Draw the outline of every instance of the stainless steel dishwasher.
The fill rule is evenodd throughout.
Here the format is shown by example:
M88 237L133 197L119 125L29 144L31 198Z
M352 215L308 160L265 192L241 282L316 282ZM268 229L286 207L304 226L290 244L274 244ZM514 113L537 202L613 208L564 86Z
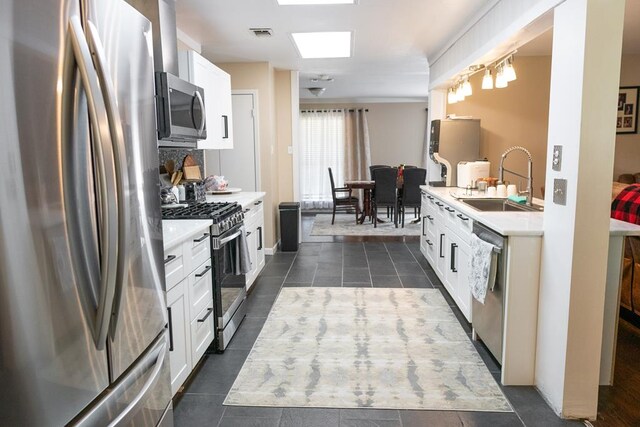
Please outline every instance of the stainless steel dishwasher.
M498 362L502 364L504 304L507 258L507 238L474 220L473 233L483 240L494 245L497 250L497 266L495 283L489 285L483 305L474 298L472 300L472 316L473 338L482 340Z

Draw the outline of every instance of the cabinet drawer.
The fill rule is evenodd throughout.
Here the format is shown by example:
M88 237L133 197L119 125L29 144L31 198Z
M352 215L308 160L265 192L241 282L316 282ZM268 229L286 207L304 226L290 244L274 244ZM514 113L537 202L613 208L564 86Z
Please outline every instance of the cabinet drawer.
M443 207L445 217L446 219L446 226L451 229L455 231L458 227L459 226L459 222L457 216L456 216L459 212L450 206L445 204L444 209Z
M168 291L184 279L186 275L184 263L183 251L182 244L165 251L164 256L164 264L166 284L166 290Z
M264 209L262 200L258 200L251 205L244 209L245 218L243 223L248 224L254 221L263 216Z
M468 244L470 241L470 234L472 233L473 223L472 219L466 215L462 213L458 213L456 216L457 222L457 230L463 242Z
M190 241L190 258L188 262L189 267L186 273L191 273L203 263L207 261L211 257L210 250L210 235L208 232L198 236L194 236Z
M206 306L191 323L191 348L192 366L196 365L214 339L214 325L213 300L209 300Z
M188 281L190 307L189 311L190 315L188 319L193 320L209 303L209 301L213 299L212 288L213 284L212 279L212 273L213 271L211 261L212 260L208 259L194 270L189 276Z

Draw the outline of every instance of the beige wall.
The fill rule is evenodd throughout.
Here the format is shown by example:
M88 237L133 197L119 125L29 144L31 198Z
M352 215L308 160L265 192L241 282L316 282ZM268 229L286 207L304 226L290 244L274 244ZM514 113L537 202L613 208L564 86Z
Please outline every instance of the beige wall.
M371 151L371 164L383 164L394 165L405 164L421 166L422 151L427 118L426 103L374 103L352 104L301 104L301 109L348 108L365 108L369 110L367 114Z
M265 201L265 245L270 248L274 246L278 240L276 223L277 219L277 208L279 199L278 178L278 158L276 154L276 130L274 70L270 63L262 62L258 63L216 63L216 65L231 75L232 90L256 90L258 94L258 114L260 143L260 178L261 186L260 190L266 192Z
M288 149L292 144L292 125L291 84L292 72L285 70L275 70L275 77L276 126L277 150L278 163L279 195L281 201L293 201L293 159L292 155L288 153Z
M481 90L482 71L470 79L473 89L473 94L462 102L447 106L447 114L455 114L459 116L470 116L481 119L481 143L480 148L481 156L487 158L491 163L491 175L497 177L501 154L510 147L517 145L527 148L532 153L533 163L534 195L541 198L541 188L544 184L546 173L546 156L549 104L551 56L539 56L535 57L516 57L515 65L518 80L510 83L506 89ZM526 175L527 167L526 157L519 153L512 153L507 159L505 167ZM526 180L505 173L505 180L517 183L522 182L522 190L526 188Z
M636 134L625 134L617 135L616 140L614 170L614 180L622 173L635 173L640 172L640 133ZM640 86L640 55L623 55L620 80L620 86Z

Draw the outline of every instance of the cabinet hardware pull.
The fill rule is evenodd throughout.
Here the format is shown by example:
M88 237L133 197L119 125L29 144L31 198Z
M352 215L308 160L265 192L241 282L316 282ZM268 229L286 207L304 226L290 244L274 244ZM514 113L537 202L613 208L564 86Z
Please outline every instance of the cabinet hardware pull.
M222 115L223 120L224 136L223 135L222 139L228 139L229 137L228 118L228 116L226 115Z
M428 217L424 216L422 222L422 235L423 237L426 236L425 231L425 227L426 223L425 219Z
M426 242L429 246L433 246L433 242L432 242L428 239L427 238Z
M246 213L250 211L250 209L248 208L246 209L245 210L244 208L243 213Z
M168 314L168 318L169 338L170 345L169 347L169 351L173 351L174 349L173 335L172 320L172 309L171 307L167 307Z
M443 245L443 239L445 235L446 234L440 234L440 242L439 249L440 247L439 254L440 258L445 258L444 254L442 253Z
M262 204L262 200L258 200L260 201L254 202L254 206L255 204L256 206Z
M458 214L457 217L464 221L468 221L469 219L470 218L463 217L462 214Z
M455 212L455 210L449 207L445 207L445 210L451 213L454 212Z
M246 232L246 235L247 237L251 235L251 232Z
M178 256L174 255L169 255L166 259L165 257L164 264L166 264L174 260Z
M263 248L263 231L262 227L257 227L257 230L259 230L259 248L258 246L257 250L262 250Z
M427 195L427 197L429 200L433 200L435 198L432 196Z
M443 204L439 202L435 202L436 205L440 207L441 207L445 206Z
M201 323L205 322L208 317L212 314L213 310L213 308L209 308L208 307L207 312L203 318L199 319L197 319L197 322Z
M208 233L204 233L203 236L197 239L194 239L193 242L198 243L202 242L203 241L210 236L209 235Z
M434 219L431 215L428 215L425 217L431 221L435 220Z
M211 271L211 266L206 266L204 270L200 273L198 273L194 276L197 277L201 277L205 275L210 269Z
M450 268L452 272L457 272L455 258L455 248L459 247L458 246L457 244L453 243L451 245L451 264Z

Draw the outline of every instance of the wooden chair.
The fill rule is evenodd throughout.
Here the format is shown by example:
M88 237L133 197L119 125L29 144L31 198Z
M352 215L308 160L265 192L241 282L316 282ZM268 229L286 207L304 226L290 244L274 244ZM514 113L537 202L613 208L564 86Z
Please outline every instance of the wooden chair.
M376 169L374 176L375 186L375 191L372 197L374 227L377 227L377 210L380 206L390 208L394 221L395 226L398 227L397 206L398 201L397 196L397 168L383 168L379 169Z
M336 188L331 168L328 168L330 179L332 194L333 202L332 225L334 224L335 220L335 216L337 209L349 210L350 209L355 208L356 216L356 224L360 215L359 206L359 201L357 197L352 196L352 189L345 187ZM347 196L338 197L339 194L344 194L347 193Z
M421 191L419 186L425 184L426 176L426 169L418 168L405 169L403 176L404 180L400 198L399 213L401 216L402 227L404 227L405 219L405 209L413 207L415 215L419 218L421 207Z

